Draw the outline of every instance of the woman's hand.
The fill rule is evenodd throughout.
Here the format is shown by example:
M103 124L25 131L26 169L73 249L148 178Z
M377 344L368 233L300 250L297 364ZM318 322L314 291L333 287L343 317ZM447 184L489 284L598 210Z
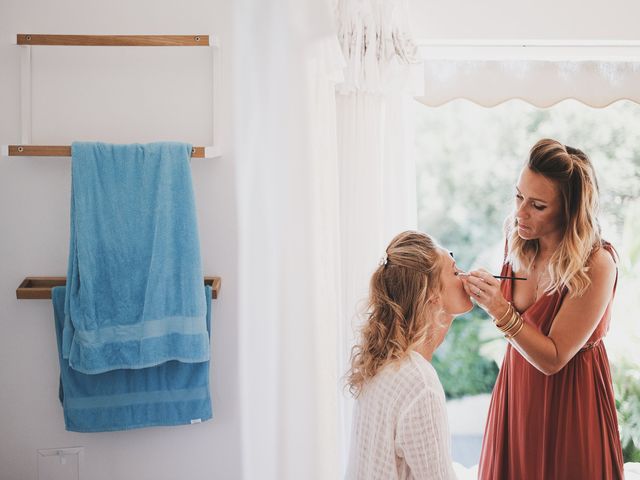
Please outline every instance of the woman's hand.
M496 319L501 319L507 311L509 307L508 303L504 298L500 289L500 281L494 278L490 273L483 269L470 271L467 275L460 275L464 287L466 291L476 302L482 308L490 315Z

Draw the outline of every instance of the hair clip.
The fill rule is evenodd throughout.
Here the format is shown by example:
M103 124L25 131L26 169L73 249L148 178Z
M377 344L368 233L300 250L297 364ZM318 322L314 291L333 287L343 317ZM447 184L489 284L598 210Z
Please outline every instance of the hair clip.
M379 266L386 266L388 262L388 256L386 252L385 252L383 256L380 258L379 263L378 261Z

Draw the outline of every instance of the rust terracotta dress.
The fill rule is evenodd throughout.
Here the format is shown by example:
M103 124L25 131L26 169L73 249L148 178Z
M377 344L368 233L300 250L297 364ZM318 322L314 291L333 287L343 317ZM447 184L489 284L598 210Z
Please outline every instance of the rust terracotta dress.
M623 461L608 357L602 339L609 328L611 304L615 291L615 285L610 302L600 322L586 344L564 368L554 375L546 376L531 365L509 343L492 395L483 442L479 468L479 480L605 480L623 478ZM565 291L543 296L521 314L525 322L547 334L566 294ZM512 301L513 285L511 280L503 280L501 290L507 300ZM511 265L504 264L501 275L512 275ZM611 247L606 244L606 249L611 253Z

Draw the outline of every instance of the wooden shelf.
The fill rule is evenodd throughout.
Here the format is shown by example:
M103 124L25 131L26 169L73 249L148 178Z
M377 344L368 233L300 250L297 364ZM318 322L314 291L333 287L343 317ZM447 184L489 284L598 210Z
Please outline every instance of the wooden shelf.
M48 46L209 46L209 35L61 35L39 34L17 34L16 39L17 45L27 45L31 46L35 45Z
M66 277L26 277L16 290L16 295L17 299L51 299L51 290L53 287L66 285ZM203 283L212 287L212 298L217 300L221 285L221 277L205 276Z

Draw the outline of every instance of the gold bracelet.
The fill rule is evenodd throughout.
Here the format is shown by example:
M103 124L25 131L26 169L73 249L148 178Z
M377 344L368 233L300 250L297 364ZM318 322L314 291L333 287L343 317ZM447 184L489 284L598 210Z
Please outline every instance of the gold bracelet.
M519 334L524 327L525 324L521 317L520 318L520 322L519 326L516 331L509 335L505 335L505 338L509 339L513 339L515 336Z
M501 316L499 320L494 318L494 324L497 326L499 326L503 319L511 312L512 306L511 302L508 302L508 307L505 313Z
M509 320L504 326L498 328L504 333L508 333L516 329L519 325L519 317L516 310L512 308L511 315L511 316Z
M517 325L518 319L515 309L511 308L511 315L509 319L504 325L500 326L498 326L499 330L505 333L509 331Z
M523 322L522 318L521 317L518 313L518 312L514 310L513 316L515 320L509 328L507 328L503 329L503 333L508 337L510 338L514 332L518 330L522 324Z

